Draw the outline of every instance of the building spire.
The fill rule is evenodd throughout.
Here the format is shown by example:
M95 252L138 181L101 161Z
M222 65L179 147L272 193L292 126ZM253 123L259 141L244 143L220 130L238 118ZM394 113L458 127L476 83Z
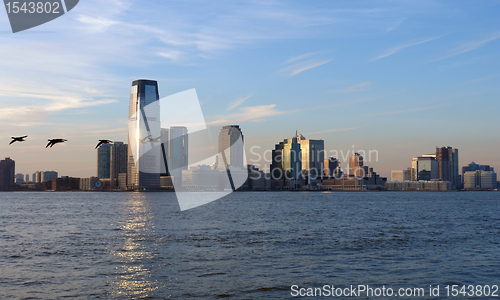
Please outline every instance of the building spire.
M296 130L296 133L295 137L298 137L298 130Z

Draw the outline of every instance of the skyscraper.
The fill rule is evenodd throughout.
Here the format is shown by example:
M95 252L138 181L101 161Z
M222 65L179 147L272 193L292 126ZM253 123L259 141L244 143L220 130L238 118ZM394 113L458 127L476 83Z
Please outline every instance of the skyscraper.
M161 128L161 170L160 175L163 176L170 176L170 173L168 167L168 163L169 147L170 143L169 138L169 129L167 128Z
M113 144L110 150L110 170L109 170L111 181L111 188L118 188L119 174L127 174L127 163L128 145L121 142L117 141L113 143ZM125 185L124 183L120 185Z
M336 170L339 165L339 161L334 157L329 157L329 158L324 160L324 175L327 176L334 176Z
M412 176L411 181L429 181L435 179L439 179L438 174L438 163L434 155L424 155L420 157L412 157L412 167L411 176Z
M349 157L349 176L354 176L360 178L361 178L365 177L368 173L368 167L364 166L363 158L359 153L355 153Z
M15 161L9 158L5 158L5 160L1 160L0 163L0 190L9 190L13 188L14 187L15 177Z
M290 139L286 139L275 146L275 148L272 152L271 177L273 179L298 179L301 177L302 165L301 161L302 157L300 144L298 141L297 137L295 137Z
M127 174L128 186L133 189L155 189L160 187L160 166L161 162L160 149L160 120L159 97L158 86L156 81L140 79L133 82L131 91L129 109L129 134Z
M174 181L177 185L182 183L182 170L188 170L188 131L187 127L179 126L172 126L169 131L168 146L169 150L168 151L167 159L168 171L170 175L174 177Z
M218 163L219 167L229 168L230 167L239 168L241 169L245 168L244 163L244 137L240 128L239 125L229 125L223 127L220 132L218 138ZM224 156L222 156L222 152L224 152ZM224 164L227 163L227 166Z
M454 188L460 187L461 183L459 172L458 149L450 147L442 147L440 148L436 148L436 158L438 162L438 178L443 180L451 182Z
M110 158L112 145L110 144L101 144L97 150L97 177L101 179L110 178L110 165L111 163Z
M301 151L302 172L309 175L309 181L311 177L315 178L323 173L324 167L324 140L314 140L305 138L303 135L296 132L296 136L297 140L300 145Z

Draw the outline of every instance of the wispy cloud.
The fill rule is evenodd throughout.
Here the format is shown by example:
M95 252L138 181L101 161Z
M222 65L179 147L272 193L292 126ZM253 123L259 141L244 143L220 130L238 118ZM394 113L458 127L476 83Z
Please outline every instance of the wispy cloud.
M268 105L262 105L246 107L240 107L239 112L216 117L215 116L216 120L210 121L206 123L209 125L217 125L235 123L239 123L251 121L253 122L260 121L264 118L293 112L295 111L283 111L276 109L276 104L270 104Z
M423 111L433 109L440 107L441 106L433 106L431 107L426 107L418 108L403 110L392 111L377 113L370 114L366 114L366 116L373 116L386 115L390 115L404 113L408 113L412 112Z
M285 62L283 63L286 64L287 64L301 60L305 58L307 58L316 54L320 52L310 52L305 54L304 54L291 58Z
M399 46L395 47L391 49L385 53L367 62L372 62L395 54L404 49L407 48L425 43L432 41L437 39L439 37L433 37L435 38L431 38L427 39L417 42L406 44Z
M370 81L366 81L368 82L364 82L357 84L353 85L341 90L335 90L333 91L340 92L354 92L366 90L370 89L371 85L372 85Z
M488 38L480 41L467 43L457 48L453 51L453 53L437 59L430 61L432 62L452 57L458 55L466 53L484 46L490 42L491 42L500 38L500 32L497 32Z
M164 51L158 52L158 56L169 59L172 61L179 61L182 57L182 52L180 51L173 50L171 51Z
M240 98L239 98L233 102L228 105L228 107L225 112L231 111L232 110L238 107L242 104L253 95L248 95L248 96Z
M298 63L280 70L280 72L287 74L290 76L294 76L299 74L303 72L320 66L330 62L333 59L329 59L329 60L320 61L316 60L311 60L304 62Z

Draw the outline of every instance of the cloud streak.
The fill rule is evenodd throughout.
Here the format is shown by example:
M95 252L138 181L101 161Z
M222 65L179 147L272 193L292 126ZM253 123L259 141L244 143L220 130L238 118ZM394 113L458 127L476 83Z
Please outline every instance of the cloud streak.
M311 60L304 62L298 63L280 70L280 72L287 74L289 75L287 76L294 76L299 74L303 72L323 65L328 63L332 61L332 59L321 61L315 60Z
M439 37L433 37L435 38L431 38L427 39L417 42L406 44L399 46L395 47L391 49L385 53L369 61L368 62L368 63L393 55L404 49L422 44L432 41L437 39Z
M500 38L500 32L497 32L488 38L480 41L467 43L455 49L455 51L451 54L434 60L430 62L432 62L448 58L462 54L475 50L484 46L490 42L491 42Z
M248 121L257 122L262 121L263 118L291 113L296 111L283 111L276 109L276 104L270 104L268 105L260 105L256 106L244 107L239 108L239 112L216 117L216 120L210 121L206 123L209 125L220 125L224 124L248 122Z
M244 102L248 99L253 95L251 95L241 98L239 98L233 102L228 105L228 107L225 112L231 111L232 110L238 107L244 103Z

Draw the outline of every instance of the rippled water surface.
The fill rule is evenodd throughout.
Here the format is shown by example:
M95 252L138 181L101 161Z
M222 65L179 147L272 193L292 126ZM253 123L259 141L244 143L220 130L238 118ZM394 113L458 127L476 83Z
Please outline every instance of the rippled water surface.
M133 299L137 298L160 299L217 299L223 297L238 299L291 299L290 286L320 287L326 284L340 286L367 284L372 286L427 287L431 284L500 284L500 193L492 192L464 193L400 193L396 192L362 193L317 193L281 192L235 193L202 207L180 212L173 193L0 193L0 299L53 299L58 298L81 299Z

